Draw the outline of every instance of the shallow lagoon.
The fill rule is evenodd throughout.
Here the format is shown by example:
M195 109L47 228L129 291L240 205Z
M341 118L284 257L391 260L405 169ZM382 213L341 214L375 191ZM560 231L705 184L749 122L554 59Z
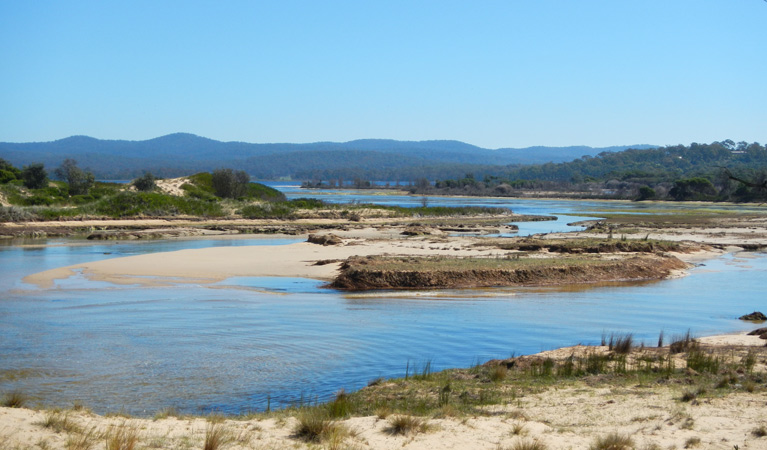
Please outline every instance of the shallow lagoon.
M272 407L314 399L326 399L339 389L358 389L377 377L403 376L407 364L419 366L430 360L434 368L468 366L479 361L580 343L598 343L603 332L632 332L639 339L653 345L662 329L667 337L690 330L698 336L753 328L734 317L764 306L762 289L767 269L767 254L741 253L708 261L685 278L652 283L632 284L615 283L587 289L580 286L555 289L521 288L435 292L382 292L354 295L323 289L313 280L273 278L235 278L211 286L183 285L156 288L116 286L74 278L50 290L37 290L19 282L25 274L90 260L149 252L220 245L249 245L287 243L296 241L255 238L108 243L56 240L48 246L0 246L0 290L0 391L19 389L46 404L65 406L79 401L98 412L119 411L149 415L169 405L190 413L217 411L233 413L264 409L269 398ZM571 212L580 210L570 201Z

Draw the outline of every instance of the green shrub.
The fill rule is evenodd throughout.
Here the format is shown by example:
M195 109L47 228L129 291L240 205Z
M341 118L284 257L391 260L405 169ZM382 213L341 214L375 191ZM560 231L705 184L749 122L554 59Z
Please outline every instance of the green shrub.
M55 203L57 201L50 196L42 194L35 194L28 197L23 200L23 205L28 206L49 206Z
M189 215L211 217L218 217L224 215L220 205L216 203L207 202L192 198L179 197L157 193L137 192L126 191L100 200L93 206L93 213L117 218L122 217L147 216L156 217L182 215Z
M156 183L156 179L153 174L148 172L143 175L139 177L132 181L132 185L139 191L145 192L149 192L154 191L157 187Z
M5 184L17 179L16 175L11 171L10 170L0 169L0 184Z
M259 183L251 182L248 184L245 197L249 199L258 199L273 202L280 202L287 201L287 199L283 193L271 187ZM319 199L314 201L322 203Z
M20 222L36 220L37 216L26 209L13 206L8 207L0 207L0 222Z
M279 202L275 203L267 203L259 205L250 205L245 207L238 211L239 214L248 219L278 219L291 220L296 218L295 208L294 208L287 202Z
M696 347L689 350L687 361L687 367L698 372L708 372L714 374L718 373L722 361L718 357L707 354L698 348Z
M48 176L43 164L40 163L34 164L24 167L21 176L23 178L24 186L30 189L37 189L44 188L48 183Z
M185 191L188 196L199 199L209 201L216 201L216 196L211 192L210 192L205 189L193 184L188 183L184 183L180 188Z
M292 207L303 209L316 209L328 207L330 206L320 199L308 198L295 198L297 199L290 200L289 203Z
M50 221L53 220L59 220L63 218L67 218L76 217L82 215L82 211L77 208L42 208L33 210L36 217L42 220Z

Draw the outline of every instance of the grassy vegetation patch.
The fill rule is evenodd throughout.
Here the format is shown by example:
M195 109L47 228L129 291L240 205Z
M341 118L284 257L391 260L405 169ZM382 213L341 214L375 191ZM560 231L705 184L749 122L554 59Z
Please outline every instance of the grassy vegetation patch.
M370 256L349 259L346 263L349 267L368 270L385 271L421 271L428 272L449 271L454 272L507 269L527 268L580 266L605 264L605 261L594 258L583 257L542 258L530 257L508 258L488 258L437 256L431 257L400 257Z
M534 355L492 361L466 369L452 369L436 372L409 363L403 368L408 375L403 378L388 380L378 380L362 390L351 393L341 392L328 402L298 409L303 432L297 434L315 442L335 418L375 415L388 421L387 428L392 434L409 434L425 423L429 417L493 415L495 405L514 404L516 399L551 388L583 385L609 387L621 392L640 386L665 385L678 387L679 402L689 402L703 395L725 395L730 392L736 392L764 390L764 372L748 372L746 368L755 350L746 348L710 348L697 344L692 352L674 353L667 347L661 348L640 346L626 335L615 334L616 338L612 352L606 346L585 348L557 358ZM706 358L718 360L718 371L689 371L690 361L702 358L694 352L702 352ZM599 438L592 448L623 448L610 446L624 441L608 434ZM509 417L520 421L515 435L521 436L525 432L523 411L515 410ZM759 347L757 359L767 355L767 348ZM723 375L731 380L723 386L716 387Z
M348 434L348 430L341 424L333 420L329 417L325 408L319 407L308 408L300 412L297 418L298 421L294 429L294 437L302 440L306 442L318 443L330 440L337 440L344 435Z
M640 226L646 228L717 226L726 227L730 223L741 224L743 220L765 218L765 213L741 211L721 211L715 212L703 210L690 210L684 212L660 214L623 214L607 213L598 215L605 218L601 226L592 227L592 231L606 230L609 225L618 226Z
M479 246L488 246L505 250L528 251L540 251L545 250L549 252L574 254L585 253L608 253L627 252L648 253L678 251L682 249L682 245L677 242L647 239L643 240L602 239L592 238L562 239L541 239L530 238L526 239L501 239L487 240L474 245Z
M601 259L584 255L570 255L556 258L517 257L501 258L467 258L442 256L426 257L393 257L375 256L350 258L341 266L341 271L330 287L349 290L462 288L481 287L580 284L622 280L644 280L665 278L675 270L687 268L686 264L676 258L651 255L635 256L617 259Z
M91 209L93 213L116 218L138 216L149 216L153 217L187 215L207 217L219 217L224 215L220 204L189 198L172 196L149 192L137 192L125 191L97 202Z

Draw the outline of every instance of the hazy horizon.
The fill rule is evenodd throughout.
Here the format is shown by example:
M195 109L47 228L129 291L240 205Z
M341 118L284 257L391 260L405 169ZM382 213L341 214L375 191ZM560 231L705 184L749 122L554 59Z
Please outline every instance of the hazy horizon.
M44 141L0 141L0 142L12 144L23 144L46 143L59 141L72 138L88 138L103 141L143 142L178 135L186 135L193 136L197 138L206 139L226 143L235 143L272 145L291 144L301 145L304 144L316 144L329 143L346 144L358 141L383 141L406 142L422 143L427 142L455 142L477 147L487 150L518 149L522 150L527 148L544 147L560 148L561 147L589 147L593 148L612 147L635 146L644 146L661 147L657 145L645 143L619 143L596 147L578 143L574 144L558 146L534 145L523 147L518 147L504 146L492 148L482 147L473 143L451 139L400 140L400 139L374 137L354 139L346 141L323 141L301 142L252 142L237 140L224 140L216 139L190 132L183 132L179 131L166 134L145 139L128 139L109 137L101 137L77 134ZM680 143L678 144L685 145L690 144Z

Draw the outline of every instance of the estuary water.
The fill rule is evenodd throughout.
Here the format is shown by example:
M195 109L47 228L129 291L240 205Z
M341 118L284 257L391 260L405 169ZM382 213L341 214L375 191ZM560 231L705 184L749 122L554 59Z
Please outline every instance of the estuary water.
M233 278L212 286L181 284L169 287L119 286L75 277L46 290L23 284L24 275L70 264L136 254L226 245L250 245L256 253L259 245L288 244L296 239L250 238L97 243L74 240L22 241L0 245L0 391L20 390L42 404L66 406L79 402L98 412L121 411L145 416L170 406L187 413L239 413L329 398L337 389L356 390L375 378L404 376L405 368L431 363L434 369L469 366L473 363L580 343L598 343L603 333L628 332L652 345L661 330L669 337L689 330L698 336L754 328L735 317L764 307L763 293L767 256L762 253L738 253L711 260L692 270L689 277L650 283L613 283L592 287L478 289L435 292L376 292L352 295L322 288L315 280L283 278ZM429 198L429 203L506 205L517 212L536 214L573 214L577 217L593 217L592 213L609 208L629 208L633 205L562 201ZM323 196L330 201L348 201L348 197L368 193L292 192L290 185L280 187L291 196ZM420 199L374 196L378 202L420 203ZM570 228L562 221L537 223L550 227L543 232Z

